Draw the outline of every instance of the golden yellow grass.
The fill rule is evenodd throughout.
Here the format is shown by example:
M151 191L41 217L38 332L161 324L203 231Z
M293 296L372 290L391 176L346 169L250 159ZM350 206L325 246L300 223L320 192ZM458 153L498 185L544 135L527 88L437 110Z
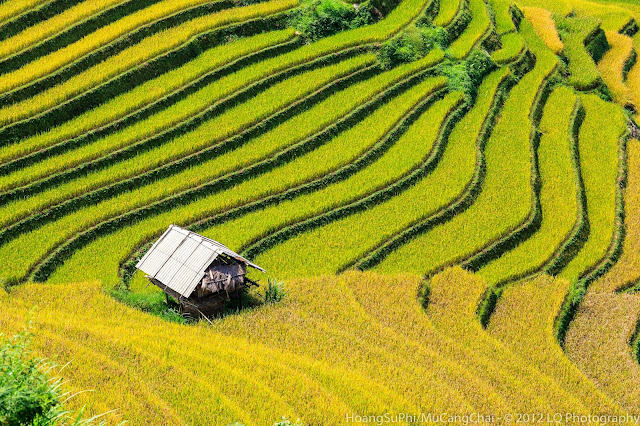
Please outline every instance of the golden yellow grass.
M549 48L556 54L560 54L563 50L564 46L558 34L551 12L545 9L534 7L523 7L522 10L526 18L533 26L537 34Z
M41 3L45 3L46 0L7 0L2 3L2 7L0 7L0 24L5 24L4 20L9 20L13 19L32 8L38 7Z
M624 193L625 207L625 226L626 230L622 255L609 272L591 285L590 291L601 293L612 292L636 282L640 279L640 244L640 140L630 140L628 144L628 182Z
M627 86L624 81L623 72L626 62L632 53L633 47L633 40L627 36L618 33L610 30L605 32L606 36L611 48L606 53L598 64L598 68L601 74L603 80L611 92L615 102L623 106L630 102L631 97Z
M447 268L429 281L430 292L427 313L434 323L443 334L463 344L471 351L506 367L506 371L496 383L511 389L526 388L530 393L528 400L522 399L518 408L519 412L546 412L561 411L588 412L581 401L572 395L572 389L565 389L558 384L554 378L540 372L537 367L524 360L507 346L483 330L476 315L476 310L487 285L486 281L480 276L468 272L459 267Z
M30 319L32 323L36 353L53 358L60 364L70 362L63 372L70 390L94 389L73 399L74 408L88 403L93 413L119 409L108 416L109 423L128 418L132 424L226 424L239 420L248 426L269 424L282 415L305 420L309 424L344 424L346 413L377 414L392 412L470 413L478 410L495 413L533 409L554 411L595 412L607 407L597 393L584 398L594 391L589 381L572 381L565 386L558 377L547 374L482 329L475 318L475 306L483 290L483 281L465 274L442 275L433 280L428 316L418 302L416 294L422 278L413 275L385 276L372 273L351 272L344 275L287 281L288 296L279 304L262 307L207 324L191 326L172 324L119 304L100 290L100 283L27 285L16 288L7 299L0 298L0 332L15 333Z
M622 294L589 292L584 299L574 320L569 327L565 342L565 347L568 357L605 392L621 404L626 409L636 414L640 412L638 404L640 397L640 367L632 352L629 342L634 332L640 313L640 294Z
M90 1L84 1L72 7L65 10L60 13L29 28L5 40L0 43L0 57L6 57L23 49L73 25L92 15L117 4L123 0L92 0Z
M491 318L488 328L488 332L499 339L508 347L529 363L551 377L561 386L566 389L571 389L574 396L578 398L587 409L594 410L598 413L621 413L622 409L616 403L597 388L594 383L565 356L555 337L554 328L554 321L569 287L569 282L561 279L553 279L545 274L530 281L518 282L504 291Z
M626 83L630 100L636 110L635 118L637 120L639 116L638 114L640 107L640 60L637 60L635 65L631 69L627 75L627 79ZM634 37L634 44L636 47L636 52L640 46L640 33Z

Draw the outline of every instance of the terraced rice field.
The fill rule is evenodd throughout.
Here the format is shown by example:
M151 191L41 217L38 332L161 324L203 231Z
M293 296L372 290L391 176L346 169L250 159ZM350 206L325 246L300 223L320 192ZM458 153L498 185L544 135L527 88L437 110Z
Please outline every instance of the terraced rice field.
M86 407L85 415L105 413L106 424L221 424L270 425L284 416L313 426L355 422L415 424L425 422L529 423L540 419L572 423L640 421L640 391L640 129L635 121L640 110L640 7L633 1L569 0L406 0L345 6L338 0L103 0L97 1L0 0L0 334L13 335L31 323L34 351L64 366L65 390L82 392L70 400L70 408ZM288 293L280 303L258 305L207 322L169 321L163 293L132 267L150 245L172 223L225 243L285 282ZM310 35L297 17L323 6L370 14L371 21L354 21L330 34ZM254 271L250 276L264 284L267 277Z

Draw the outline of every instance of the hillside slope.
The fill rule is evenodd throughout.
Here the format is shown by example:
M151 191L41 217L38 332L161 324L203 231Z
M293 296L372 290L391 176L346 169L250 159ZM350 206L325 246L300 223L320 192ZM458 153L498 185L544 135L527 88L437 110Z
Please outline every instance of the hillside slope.
M70 365L63 371L71 390L95 389L78 395L71 403L97 414L114 409L108 421L129 419L133 424L269 424L284 415L313 424L343 424L349 413L364 415L407 412L481 414L552 413L638 415L638 285L640 128L635 124L640 110L640 8L633 1L543 0L438 0L366 1L355 6L336 0L172 0L30 1L5 0L0 10L0 332L12 335L32 320L36 353ZM172 222L222 242L284 281L290 292L280 304L258 306L209 323L173 324L143 310L177 319L159 290L132 267L150 245Z

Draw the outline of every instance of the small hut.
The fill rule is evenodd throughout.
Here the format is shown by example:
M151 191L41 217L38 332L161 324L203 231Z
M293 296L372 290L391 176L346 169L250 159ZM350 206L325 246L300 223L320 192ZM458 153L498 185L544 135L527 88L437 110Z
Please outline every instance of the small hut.
M265 270L239 255L220 243L172 224L153 245L135 266L141 270L153 284L161 288L167 296L171 296L179 302L181 313L195 318L216 316L222 312L226 301L239 298L248 287L258 284L246 277L247 266L265 272Z

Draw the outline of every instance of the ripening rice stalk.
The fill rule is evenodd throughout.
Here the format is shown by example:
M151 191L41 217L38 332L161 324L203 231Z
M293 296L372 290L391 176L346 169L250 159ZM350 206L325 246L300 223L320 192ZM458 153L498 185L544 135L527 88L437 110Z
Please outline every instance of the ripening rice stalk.
M518 32L513 32L501 36L502 48L492 53L491 56L492 60L497 64L502 65L514 61L522 53L525 48L524 38Z
M10 20L20 15L20 14L38 6L42 3L46 2L48 0L7 0L2 3L2 7L0 9L0 25L4 24L6 20Z
M500 116L486 144L486 174L482 190L473 204L466 210L445 223L437 225L392 252L375 268L380 271L395 272L406 270L418 273L432 271L471 255L517 226L527 218L530 212L532 192L531 181L531 112L534 108L539 91L543 89L546 80L556 69L557 59L537 37L526 20L521 25L521 31L537 59L535 68L523 77L511 91ZM458 179L459 168L448 170L448 181ZM460 195L472 177L468 178L449 202L453 202ZM433 191L431 197L437 197L443 190ZM438 187L447 188L449 184L443 183Z
M387 152L373 163L345 180L337 182L310 194L281 202L271 207L253 212L234 220L211 226L202 232L206 235L225 235L234 247L244 247L289 225L352 202L394 182L420 165L428 155L433 145L435 129L433 123L443 120L450 111L443 106L453 107L450 99L445 99L428 109L393 145Z
M466 57L473 48L483 37L491 27L491 23L488 14L484 0L470 0L470 9L472 16L472 20L464 31L449 47L448 51L454 58L459 59Z
M598 64L598 68L602 76L602 78L612 94L614 101L623 106L629 102L630 98L629 90L624 80L624 69L629 59L633 52L633 42L631 38L613 31L606 31L607 40L611 48L602 58Z
M532 272L540 267L550 258L571 232L578 214L578 192L577 171L573 163L574 145L571 134L577 97L570 88L562 87L555 90L550 96L545 106L540 127L542 134L538 149L539 172L541 181L540 199L542 222L536 233L514 249L504 254L478 271L491 285L516 276Z
M569 287L569 282L562 279L553 279L545 274L530 281L517 282L504 291L491 318L487 331L499 339L509 348L523 357L524 361L528 362L550 377L563 388L572 393L581 402L570 411L575 413L594 414L603 413L620 414L624 411L609 397L599 390L591 380L566 358L555 337L554 322Z
M562 53L564 46L558 34L551 12L545 9L533 7L523 7L522 10L527 20L531 23L537 34L549 48L556 54Z
M92 15L117 4L123 0L86 0L49 19L30 27L14 36L0 42L0 59L20 51L35 43L61 31ZM6 7L3 3L2 8Z
M372 55L362 55L341 62L290 78L259 94L249 101L242 103L196 128L139 155L114 164L102 170L87 174L69 182L23 200L7 205L1 224L39 209L111 183L129 178L218 143L224 139L251 126L295 101L308 95L334 79L350 73L372 63L376 58ZM272 145L265 145L253 150L245 149L240 152L235 150L225 156L217 157L204 165L194 165L184 172L159 186L158 191L146 192L147 196L152 195L156 199L171 193L179 188L194 186L263 158L278 150ZM94 145L62 156L61 160L74 159L79 153L83 154ZM43 169L49 165L64 168L64 161L50 161L40 165ZM26 169L11 175L15 178L26 175L34 170Z
M305 276L334 273L347 263L351 262L399 230L419 219L424 213L425 204L414 202L429 193L430 185L422 185L420 182L404 191L398 191L393 198L372 206L361 212L340 219L319 228L302 233L284 242L257 256L256 261L277 269L279 274L286 278L299 274ZM447 112L460 103L463 94L455 92L442 102L434 105L432 113L441 119L443 110ZM425 132L423 143L433 146L439 141L439 126L431 125L429 131ZM293 260L290 255L297 251L299 255ZM322 247L331 247L331 250L323 250ZM284 259L291 259L287 263Z
M525 412L549 409L564 412L565 409L576 409L582 405L575 397L571 389L564 388L533 366L517 352L482 328L476 314L478 303L487 287L486 281L477 275L468 272L457 266L446 269L428 280L428 305L426 309L427 314L442 334L456 340L476 353L494 361L497 365L503 365L506 372L502 373L512 385L507 385L506 390L508 402L518 398L518 408L513 408ZM515 395L524 394L524 398Z
M614 233L616 224L616 195L619 161L618 155L620 138L626 131L626 119L620 107L602 100L597 95L582 95L581 100L586 112L585 119L579 133L579 151L581 172L584 183L587 202L587 215L590 227L589 236L581 250L562 272L561 277L571 280L576 279L605 256Z
M452 22L460 8L465 4L463 0L439 0L439 7L438 14L433 20L434 25L443 27L447 25Z
M19 144L12 144L0 148L0 161L7 161L80 135L96 128L106 125L166 96L179 91L185 86L195 82L202 76L216 69L245 55L285 42L294 36L294 29L268 32L251 37L241 39L207 50L197 57L181 66L154 79L148 81L123 94L116 97L95 108L48 131L21 140Z
M640 294L618 294L600 291L592 286L582 302L575 317L570 326L565 339L565 349L569 359L573 362L604 392L620 403L625 410L637 415L639 412L637 402L640 397L640 368L637 357L630 343L640 316ZM608 273L619 274L613 270Z
M360 137L349 144L345 144L345 138L357 131L345 132L311 152L285 164L271 172L243 182L230 191L215 194L198 200L200 202L207 198L214 198L216 202L211 201L205 205L210 210L223 210L239 203L244 202L303 183L313 177L327 173L357 158L391 128L399 118L421 98L433 89L434 82L432 78L413 88L377 110L361 122L358 132ZM105 219L131 210L131 202L135 205L145 204L154 193L143 187L109 199L73 213L14 240L0 248L0 253L11 252L11 257L17 261L3 269L3 274L10 271L26 273L33 262L26 262L24 256L30 256L34 259L45 254L54 246L62 243L76 232L83 230ZM192 217L198 212L195 203L191 203L187 215ZM28 242L44 236L50 245L43 240L38 245ZM362 136L362 128L368 129L366 138ZM157 186L162 192L163 182L158 182ZM176 214L174 220L180 220ZM58 230L52 233L52 229Z
M629 97L631 103L635 108L635 119L638 120L638 112L640 112L640 61L636 60L636 64L630 69L627 75L626 85L627 85ZM634 38L634 47L637 53L640 49L640 35L636 34Z
M579 16L569 17L555 16L556 22L558 28L561 32L565 47L563 54L568 58L569 83L579 90L590 90L602 83L600 73L595 63L593 58L585 45L585 41L592 37L600 28L600 20L586 16ZM598 37L600 49L605 48L601 33ZM598 51L593 53L601 54L605 52Z
M233 23L268 15L291 8L297 4L297 0L272 0L274 1L225 10L209 16L200 17L153 35L109 58L103 62L83 72L63 83L16 104L0 109L0 124L6 124L25 118L59 104L82 92L108 80L113 77L129 69L137 66L186 42L199 33ZM11 73L0 76L0 91L7 91L25 83L42 74L39 69L36 61Z
M640 260L636 254L640 251L640 146L638 140L630 140L628 144L628 182L624 192L625 228L625 235L622 254L620 258L607 274L594 282L590 287L591 291L599 293L612 293L616 291L636 284L640 278Z

